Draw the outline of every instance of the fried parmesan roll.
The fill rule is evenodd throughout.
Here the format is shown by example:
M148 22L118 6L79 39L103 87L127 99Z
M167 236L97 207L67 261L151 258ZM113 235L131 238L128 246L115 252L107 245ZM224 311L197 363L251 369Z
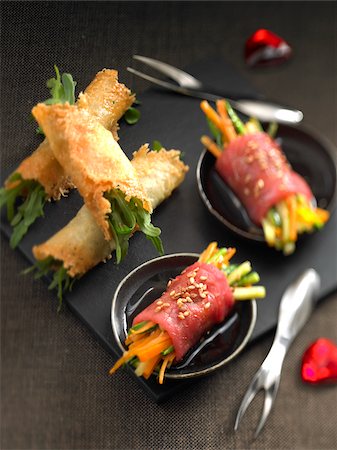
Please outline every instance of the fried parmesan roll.
M23 160L19 166L6 182L0 197L1 206L7 204L8 219L13 225L13 232L10 243L13 248L18 244L30 226L39 216L43 215L43 209L45 202L49 199L57 200L74 186L69 176L65 172L54 155L46 138L31 155ZM118 82L118 71L110 69L104 69L96 75L94 79L85 90L85 101L80 97L77 103L78 107L87 109L101 124L113 133L115 140L118 140L118 122L136 98L125 85ZM15 201L20 197L24 200L16 211L14 207Z
M104 239L103 233L89 209L84 205L77 214L66 226L45 242L33 247L33 253L37 261L36 265L39 270L55 270L54 279L58 282L54 286L59 288L59 295L65 287L65 280L69 286L69 280L83 275L97 264L110 258L112 253L116 248L116 242L112 239L108 241ZM158 152L149 151L147 143L133 154L132 165L142 178L144 189L151 202L151 208L155 208L172 194L173 190L177 188L183 181L188 168L180 159L180 151L162 149Z
M147 197L136 171L129 160L111 134L85 110L68 104L48 106L44 104L39 104L33 108L32 113L45 132L55 156L76 185L85 203L103 232L105 239L109 241L113 238L117 244L117 261L120 262L127 253L128 245L128 240L137 227L150 239L159 252L163 253L162 245L159 237L160 229L153 226L150 221L151 203Z
M110 69L104 69L97 73L94 79L85 90L85 100L80 96L77 102L78 107L85 109L101 123L104 127L113 132L115 140L118 140L118 121L132 104L135 98L130 91L125 85L118 82L118 71ZM54 156L47 139L45 139L39 146L35 152L24 160L14 172L20 174L23 180L34 180L40 183L44 189L47 196L56 200L68 190L74 186ZM11 181L7 180L6 185L7 189L11 187Z

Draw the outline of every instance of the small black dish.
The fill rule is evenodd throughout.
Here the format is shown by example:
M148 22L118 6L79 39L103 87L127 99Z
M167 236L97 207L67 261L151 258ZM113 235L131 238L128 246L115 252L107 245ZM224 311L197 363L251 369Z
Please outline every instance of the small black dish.
M312 190L318 206L332 212L335 205L337 186L337 166L336 159L337 151L331 143L315 132L306 128L297 128L280 124L276 138L294 170L305 178ZM199 159L197 167L197 174L198 190L205 205L212 215L233 232L243 237L256 241L264 242L264 237L262 229L254 224L250 219L244 207L236 196L220 176L215 169L215 157L204 149Z
M124 342L129 328L135 315L159 297L166 289L168 280L178 275L188 266L192 264L198 259L199 255L188 253L181 253L159 257L144 263L135 269L121 281L113 297L111 313L111 321L114 338L122 353L125 349ZM248 342L255 326L257 313L256 300L237 302L231 313L223 322L212 329L177 365L173 366L165 372L165 377L172 379L184 379L207 375L231 361L241 352Z

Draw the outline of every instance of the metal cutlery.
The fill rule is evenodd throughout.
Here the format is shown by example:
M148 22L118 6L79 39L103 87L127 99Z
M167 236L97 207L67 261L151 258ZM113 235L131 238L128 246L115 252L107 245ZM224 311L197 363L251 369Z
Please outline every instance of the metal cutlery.
M320 277L314 269L308 269L292 284L288 287L282 297L279 309L279 313L278 324L275 337L271 348L260 368L255 375L244 396L238 411L235 422L234 429L236 431L245 412L257 393L261 390L265 390L265 395L263 411L255 433L255 439L262 429L269 415L277 395L284 358L292 342L309 318L314 307L316 298L318 294L320 286Z
M133 55L134 59L141 62L163 74L176 82L176 84L156 78L130 67L126 67L128 71L133 74L147 80L154 84L181 94L211 101L215 101L223 97L209 88L206 89L202 82L191 75L173 66L155 59L138 55ZM252 116L262 121L271 122L276 122L292 124L297 124L301 122L303 118L303 113L299 110L290 108L271 102L254 99L235 99L227 98L231 103L232 107L238 111L248 116Z

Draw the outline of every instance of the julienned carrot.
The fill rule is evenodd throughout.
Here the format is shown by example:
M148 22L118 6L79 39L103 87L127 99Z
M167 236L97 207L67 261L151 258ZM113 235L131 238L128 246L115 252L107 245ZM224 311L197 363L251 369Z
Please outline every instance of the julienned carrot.
M149 359L151 359L157 355L161 353L172 344L171 340L168 336L166 332L164 337L161 341L157 342L150 346L149 345L145 346L148 348L143 348L140 350L138 350L137 355L140 361L146 361Z
M217 243L215 242L213 242L208 245L208 246L201 254L199 258L200 263L201 262L205 262L214 254L217 249Z
M224 124L225 130L226 130L226 134L225 136L227 141L229 142L235 139L236 135L236 133L233 125L228 115L226 103L227 102L223 99L216 101L216 104L217 110Z
M220 156L222 152L221 150L213 140L207 136L203 135L201 138L201 140L202 144L206 147L208 151L210 151L216 159Z
M209 104L206 100L203 100L200 105L201 108L205 114L214 125L218 128L225 138L225 140L230 141L230 139L231 135L228 133L227 126L222 120L220 116L218 114Z
M146 379L148 379L151 375L158 364L162 356L158 355L147 361L142 373L142 376Z
M174 351L172 355L172 353L168 355L165 357L160 369L159 374L159 384L163 384L165 371L169 363L172 363L175 357Z

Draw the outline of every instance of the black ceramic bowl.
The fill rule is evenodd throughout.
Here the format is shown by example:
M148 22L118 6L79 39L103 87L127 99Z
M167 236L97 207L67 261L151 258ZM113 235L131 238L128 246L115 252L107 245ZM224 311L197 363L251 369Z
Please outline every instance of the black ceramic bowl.
M306 128L297 128L285 125L279 125L276 141L277 140L294 170L304 177L313 191L318 206L332 212L335 205L337 184L337 166L336 161L337 151L331 143L315 132ZM243 205L220 176L215 169L215 157L206 150L201 154L197 167L197 178L199 192L203 201L209 212L221 222L226 228L239 235L251 240L264 242L264 237L262 229L254 224L250 219Z
M131 326L133 318L143 309L158 298L166 289L167 281L181 273L183 269L192 264L198 259L199 255L186 253L168 255L151 260L139 266L126 276L119 285L113 297L111 315L112 328L115 341L123 352L125 348L124 343L128 330ZM176 365L167 370L165 374L166 378L175 379L186 379L206 375L230 362L241 352L248 342L255 326L257 311L255 300L237 302L230 315L220 324L215 327Z

